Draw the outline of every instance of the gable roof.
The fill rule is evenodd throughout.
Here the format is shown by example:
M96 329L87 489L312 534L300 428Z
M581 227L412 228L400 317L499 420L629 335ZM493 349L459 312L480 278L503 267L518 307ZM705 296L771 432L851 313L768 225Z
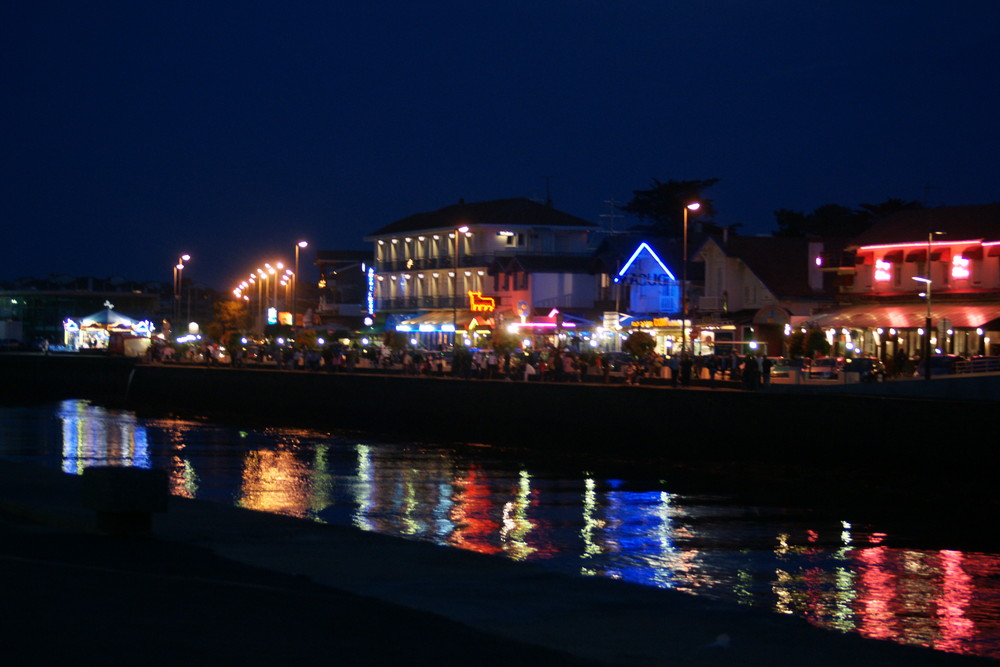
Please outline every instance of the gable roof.
M572 227L595 228L595 224L545 205L523 198L513 198L471 203L460 202L434 211L415 214L394 222L371 233L368 238L384 235L440 229L451 229L464 224L474 225L479 224L542 227Z
M740 259L750 270L772 293L778 297L816 295L816 291L810 287L809 276L809 254L810 244L818 241L804 238L778 237L752 237L730 236L725 244L713 238L709 241L717 244L726 256ZM840 243L834 243L832 247L838 247Z
M989 204L933 208L899 212L889 216L878 222L854 239L850 246L855 247L895 243L910 243L927 242L928 232L939 231L946 232L942 240L958 241L977 239L988 241L1000 241L1000 203Z

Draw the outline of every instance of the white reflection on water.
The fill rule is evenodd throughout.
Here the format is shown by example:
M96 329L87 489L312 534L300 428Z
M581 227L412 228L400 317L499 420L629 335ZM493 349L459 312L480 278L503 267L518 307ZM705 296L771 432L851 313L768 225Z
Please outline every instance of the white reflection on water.
M52 443L62 470L78 475L88 465L127 465L164 468L170 471L173 493L423 540L524 560L542 561L564 571L609 577L749 603L806 618L817 625L905 643L916 643L954 652L1000 657L1000 558L995 554L893 548L890 536L841 522L787 518L780 508L750 508L729 504L725 499L676 495L656 482L599 479L596 475L551 474L490 459L490 450L465 451L349 442L314 433L286 430L239 432L223 427L176 420L137 420L132 413L101 408L79 401L65 401L54 412L61 424L59 443ZM0 455L31 456L10 412L0 407L0 428L16 432L0 444ZM36 438L41 430L24 427Z
M58 414L62 424L63 450L63 471L72 474L80 474L85 467L97 465L114 465L150 468L151 464L145 428L137 427L135 414L124 411L111 411L79 401L67 400L60 404Z

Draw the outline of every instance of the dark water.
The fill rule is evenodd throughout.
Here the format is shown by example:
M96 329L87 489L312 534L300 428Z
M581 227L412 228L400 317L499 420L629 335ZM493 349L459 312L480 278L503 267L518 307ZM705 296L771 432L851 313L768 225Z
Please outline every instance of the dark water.
M296 429L239 429L222 425L172 419L139 418L131 412L108 410L78 400L31 407L0 407L0 457L30 460L76 475L89 465L106 464L163 468L170 472L173 493L394 535L540 563L567 572L614 578L719 598L807 618L816 625L904 643L923 644L941 650L1000 658L1000 555L949 549L900 548L891 533L791 507L744 505L727 496L674 491L666 481L641 477L615 478L562 465L525 462L488 447L453 448L379 442Z

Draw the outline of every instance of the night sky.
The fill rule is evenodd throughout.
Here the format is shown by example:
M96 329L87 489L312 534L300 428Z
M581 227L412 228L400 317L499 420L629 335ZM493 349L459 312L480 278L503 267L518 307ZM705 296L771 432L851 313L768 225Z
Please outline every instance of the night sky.
M810 211L828 202L852 206L895 198L951 205L1000 202L1000 1L885 0L827 3L780 0L448 2L23 2L0 3L3 103L0 281L56 273L170 282L178 254L192 253L188 276L226 290L265 259L292 259L296 240L311 242L301 261L305 274L314 249L363 249L362 236L411 213L436 209L459 201L551 196L556 207L597 223L613 198L622 204L653 180L721 179L710 191L720 224L743 223L742 233L770 233L779 207Z

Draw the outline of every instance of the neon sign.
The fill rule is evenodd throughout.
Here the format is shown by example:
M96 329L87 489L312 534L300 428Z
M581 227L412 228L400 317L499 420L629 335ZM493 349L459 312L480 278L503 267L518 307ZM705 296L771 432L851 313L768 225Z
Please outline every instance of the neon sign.
M877 260L875 263L875 272L874 277L876 281L883 282L891 280L892 270L892 266L891 262L883 260Z
M665 275L669 281L676 281L675 277L651 247L643 241L636 249L633 254L620 270L617 277L615 278L615 282L619 282L637 258L644 250L650 254ZM655 278L656 282L652 284L663 284L662 274L652 274ZM649 280L649 276L643 275L643 279Z
M366 302L368 313L369 315L373 315L375 311L375 279L376 275L373 268L369 267L367 270L367 283Z
M954 279L966 279L970 277L970 260L961 256L955 256L952 260L951 274Z
M523 323L515 323L510 326L518 328L541 329L556 328L561 326L561 328L575 328L577 324L570 322L565 322L560 325L554 322L527 322Z
M477 292L469 291L468 294L470 301L470 309L474 312L493 312L495 309L495 299L490 297L483 297L481 292Z

